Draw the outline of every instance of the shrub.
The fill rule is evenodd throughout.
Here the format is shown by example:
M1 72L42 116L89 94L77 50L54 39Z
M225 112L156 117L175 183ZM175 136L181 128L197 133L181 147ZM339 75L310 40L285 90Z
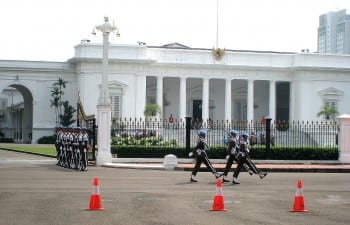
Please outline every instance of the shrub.
M120 157L125 158L162 158L166 155L169 154L173 154L177 156L179 158L187 158L188 156L189 151L182 147L168 147L152 146L148 147L140 146L125 145L123 146L111 146L111 153L113 154L117 154L119 158Z
M123 145L142 146L177 146L177 142L175 139L171 140L168 142L164 140L163 136L159 135L160 136L147 136L143 137L139 136L122 136L112 137L111 145L115 145L120 146L120 145L125 146Z
M280 148L275 146L271 148L271 152L267 155L264 147L252 147L250 150L250 157L253 159L261 159L284 160L337 160L339 156L339 153L337 148L326 147L322 148L308 148L298 147ZM111 150L112 154L116 154L120 157L129 158L162 158L168 154L173 154L180 158L188 158L189 151L184 148L186 147L172 146L167 147L165 146L149 146L127 145L112 145ZM208 157L214 159L224 159L226 155L226 147L222 146L213 146L208 152ZM193 146L191 150L193 150Z
M45 136L41 137L38 141L38 144L54 144L56 140L56 134L49 136Z
M11 138L0 138L0 143L12 143L15 141Z

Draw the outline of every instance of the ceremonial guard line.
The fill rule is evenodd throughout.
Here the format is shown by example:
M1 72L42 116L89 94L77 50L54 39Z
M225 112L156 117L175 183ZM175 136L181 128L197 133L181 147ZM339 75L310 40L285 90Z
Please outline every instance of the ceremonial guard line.
M65 127L56 127L57 136L55 145L57 153L57 161L58 159L57 165L63 167L77 170L82 171L86 171L88 166L88 159L87 155L89 146L89 137L87 128L73 127L75 128Z

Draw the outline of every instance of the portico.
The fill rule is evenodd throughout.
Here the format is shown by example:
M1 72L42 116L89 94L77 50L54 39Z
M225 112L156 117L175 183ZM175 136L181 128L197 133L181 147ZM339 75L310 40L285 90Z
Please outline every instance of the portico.
M237 121L250 120L258 120L265 116L276 118L276 80L235 79L232 75L227 78L202 78L182 77L155 77L149 76L145 79L149 80L149 86L146 88L148 99L151 102L157 99L156 103L162 108L163 116L166 118L171 114L177 118L183 118L187 115L200 119L206 120L210 119L219 120L233 120ZM284 100L289 102L289 98ZM156 91L152 88L155 87Z

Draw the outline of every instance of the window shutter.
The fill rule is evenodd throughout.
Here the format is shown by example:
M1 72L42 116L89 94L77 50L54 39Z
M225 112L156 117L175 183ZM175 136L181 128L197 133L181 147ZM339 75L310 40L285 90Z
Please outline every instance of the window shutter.
M121 97L118 95L114 95L112 98L112 117L115 118L121 118L121 107L120 109L121 105L120 103Z

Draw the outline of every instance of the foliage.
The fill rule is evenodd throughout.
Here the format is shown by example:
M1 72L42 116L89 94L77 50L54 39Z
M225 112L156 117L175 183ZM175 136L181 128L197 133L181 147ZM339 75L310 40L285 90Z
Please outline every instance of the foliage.
M63 100L62 100L64 93L63 89L67 86L65 85L69 82L62 80L64 79L60 78L52 85L51 95L52 99L50 101L50 107L54 107L55 109L56 124L60 124L60 117L62 110Z
M64 109L64 113L60 115L60 119L62 126L68 126L75 122L77 120L73 119L73 118L76 111L71 105L69 105L68 101L66 101L63 103Z
M269 157L266 157L265 148L256 148L252 147L250 151L250 157L253 159L261 159L284 160L337 160L339 156L338 149L333 147L321 147L317 148L303 147L296 147L282 148L275 146L271 148L271 154L269 154ZM173 154L180 158L188 158L189 151L184 148L186 147L176 146L150 146L128 145L116 145L112 144L111 148L111 152L118 155L118 157L133 158L162 158L168 154ZM212 159L224 159L226 156L226 147L222 146L213 146L208 152L208 157Z
M156 116L157 114L161 114L162 112L160 107L156 104L148 104L145 106L144 115L147 116Z
M188 156L189 151L186 150L182 147L169 147L151 146L147 147L132 145L118 146L112 145L111 148L111 153L113 154L117 154L119 158L120 157L125 158L162 158L166 155L169 154L173 154L177 156L179 158L187 158Z
M119 145L125 146L129 145L146 146L177 146L177 142L176 139L173 139L169 141L170 142L164 140L163 136L159 135L160 136L148 136L144 137L140 136L126 136L112 137L112 145L116 145L121 146Z
M330 119L330 118L335 116L339 114L338 113L336 109L331 105L327 104L325 104L322 108L320 112L316 115L319 117L323 115L326 119Z
M55 144L56 138L56 134L49 136L44 136L39 139L38 140L38 144Z
M0 143L12 143L15 141L11 138L0 138Z

